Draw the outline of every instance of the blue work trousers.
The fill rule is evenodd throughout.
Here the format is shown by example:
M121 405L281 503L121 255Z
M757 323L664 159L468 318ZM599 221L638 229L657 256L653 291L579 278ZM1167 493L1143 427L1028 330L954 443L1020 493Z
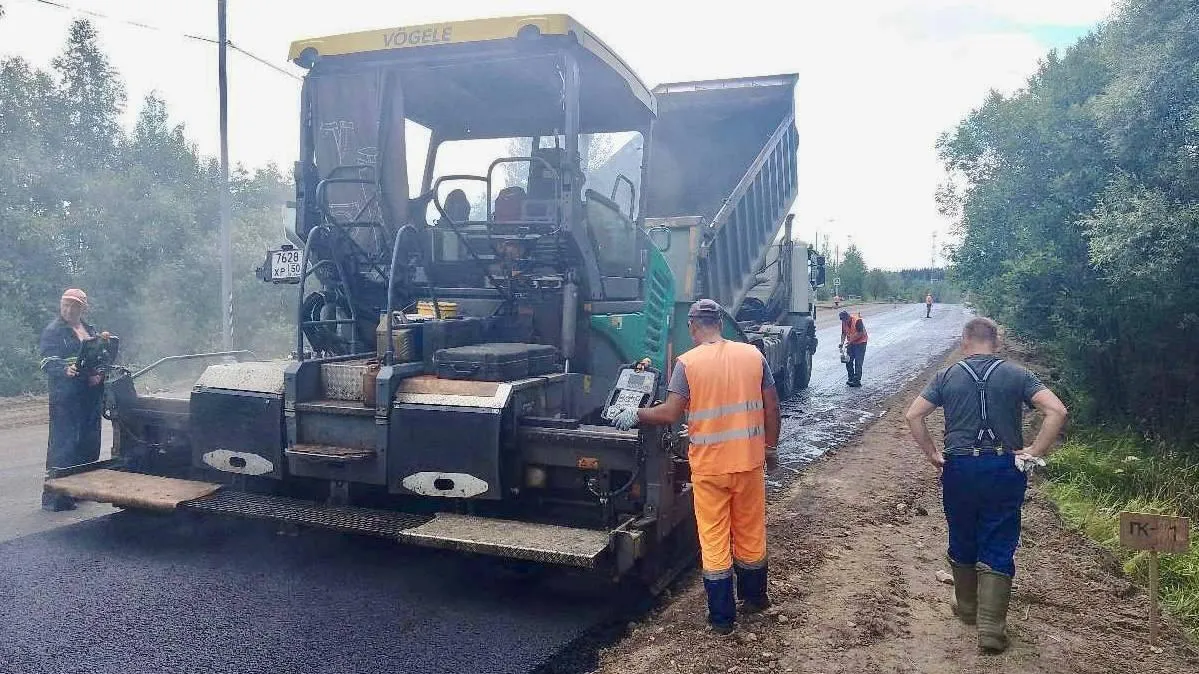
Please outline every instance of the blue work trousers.
M985 564L996 572L1015 577L1014 554L1020 538L1021 512L1027 481L1026 475L1016 468L1011 452L1000 455L992 453L978 456L947 456L942 478L944 509L948 526L948 557L958 565Z
M848 360L845 364L847 371L848 381L857 384L861 383L863 363L866 350L866 343L858 344L847 344L846 349Z
M49 405L49 427L46 466L47 476L52 468L65 468L99 461L101 446L101 419L103 388L99 386L81 391L77 395L63 396L51 393ZM59 509L67 506L72 500L67 497L44 490L41 499L43 507L55 506Z

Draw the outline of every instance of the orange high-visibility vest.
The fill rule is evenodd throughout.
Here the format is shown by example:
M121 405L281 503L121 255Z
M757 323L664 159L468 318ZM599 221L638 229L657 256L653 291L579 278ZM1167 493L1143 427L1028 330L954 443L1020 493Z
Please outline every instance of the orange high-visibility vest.
M868 340L868 336L866 330L857 330L858 323L861 319L861 313L854 313L848 320L842 322L842 332L847 344L865 344Z
M690 394L688 409L689 460L691 472L696 475L717 475L754 470L765 463L765 418L762 392L763 376L763 357L760 351L750 344L722 340L700 345L678 357L683 366Z

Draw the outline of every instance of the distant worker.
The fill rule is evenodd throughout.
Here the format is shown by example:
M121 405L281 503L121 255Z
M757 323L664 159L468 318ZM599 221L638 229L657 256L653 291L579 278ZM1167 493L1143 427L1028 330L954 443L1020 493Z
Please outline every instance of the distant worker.
M49 406L49 431L46 469L67 467L93 462L99 460L101 440L101 412L103 392L103 375L98 372L80 372L76 364L82 341L97 335L95 328L81 319L88 306L87 297L83 290L71 288L65 291L60 299L59 315L42 332L39 344L41 360L40 365L48 380ZM42 508L49 511L69 510L75 507L73 500L68 497L43 491Z
M842 301L842 297L838 294L833 296L834 308L839 308Z
M926 308L926 318L931 318L931 311L934 301L930 291L926 296L925 300Z
M964 359L936 375L905 413L911 432L929 462L942 471L943 503L948 526L948 561L953 573L956 604L953 611L966 625L977 625L979 647L985 652L1001 652L1007 648L1006 619L1015 569L1014 556L1020 534L1020 519L1027 481L1025 470L1043 462L1064 425L1068 412L1058 397L1026 369L994 355L999 345L998 328L992 320L979 317L966 322L960 343ZM1045 417L1032 446L1023 446L1022 417L1024 404L1037 408ZM944 407L944 450L938 452L926 426L926 418L938 407Z
M725 340L721 335L723 310L714 300L702 299L690 306L687 325L695 347L678 357L669 381L666 401L654 407L624 410L612 423L627 431L639 422L655 425L673 424L688 414L689 458L695 512L701 547L703 576L707 599L709 624L714 632L722 636L733 632L736 613L734 585L744 614L756 613L768 608L765 483L764 469L777 470L777 445L780 428L779 402L772 373L762 353L753 345Z
M862 370L868 338L860 312L856 312L852 315L847 311L841 311L839 315L842 324L841 337L839 347L844 346L848 357L845 363L848 377L847 384L851 387L861 387Z

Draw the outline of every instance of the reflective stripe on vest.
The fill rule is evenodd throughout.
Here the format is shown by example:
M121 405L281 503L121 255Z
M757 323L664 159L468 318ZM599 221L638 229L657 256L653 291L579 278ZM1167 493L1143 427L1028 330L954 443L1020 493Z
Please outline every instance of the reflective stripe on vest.
M764 428L761 424L747 428L735 429L721 432L696 434L694 433L689 434L689 440L692 445L709 445L741 439L746 439L764 435Z
M765 419L762 395L763 357L755 346L722 340L714 343L701 345L677 358L683 366L690 393L688 402L689 458L692 472L698 475L715 475L753 470L762 465L765 458Z
M735 403L717 408L696 411L689 414L689 421L692 422L715 418L729 414L733 414L739 412L763 409L763 403L761 399Z

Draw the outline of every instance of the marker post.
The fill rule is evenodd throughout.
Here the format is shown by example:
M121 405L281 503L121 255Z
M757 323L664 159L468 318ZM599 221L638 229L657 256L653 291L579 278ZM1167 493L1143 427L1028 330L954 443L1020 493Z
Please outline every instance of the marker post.
M1144 513L1120 512L1120 543L1122 547L1149 552L1150 569L1149 586L1150 601L1149 630L1149 642L1151 647L1156 647L1159 629L1159 553L1181 553L1189 550L1189 518Z

